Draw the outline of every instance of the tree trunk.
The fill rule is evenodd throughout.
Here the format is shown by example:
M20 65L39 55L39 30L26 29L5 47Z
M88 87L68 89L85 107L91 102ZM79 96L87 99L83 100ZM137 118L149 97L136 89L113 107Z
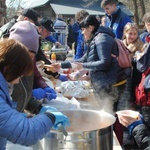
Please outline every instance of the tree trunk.
M0 0L0 27L6 23L7 22L6 15L6 5L5 4L6 0Z
M145 8L144 1L143 0L139 0L141 9L141 11L142 15L141 13L142 17L143 17L145 13Z
M137 0L131 0L133 1L133 5L134 9L133 7L134 11L134 20L137 25L139 25L139 16L138 18L139 14L138 16L138 11L137 7L138 9Z

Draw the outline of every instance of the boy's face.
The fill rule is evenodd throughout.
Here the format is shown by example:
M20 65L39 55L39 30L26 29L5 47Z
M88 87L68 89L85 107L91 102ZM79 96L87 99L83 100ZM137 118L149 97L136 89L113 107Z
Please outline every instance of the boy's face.
M116 5L114 4L109 4L103 7L105 11L108 15L111 15L116 9Z
M38 31L41 36L45 38L50 35L50 32L45 28L41 26L42 27L38 27Z
M148 32L150 32L150 23L146 23L145 21L145 26Z

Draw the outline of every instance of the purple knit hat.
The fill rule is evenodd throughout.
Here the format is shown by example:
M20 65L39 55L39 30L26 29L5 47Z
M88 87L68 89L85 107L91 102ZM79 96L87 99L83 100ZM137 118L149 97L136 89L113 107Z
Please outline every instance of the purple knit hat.
M26 46L29 50L30 51L35 52L33 53L37 53L37 52L39 48L39 36L35 26L31 23L28 21L20 21L16 23L15 24L10 30L9 40L10 39L18 40L19 41Z

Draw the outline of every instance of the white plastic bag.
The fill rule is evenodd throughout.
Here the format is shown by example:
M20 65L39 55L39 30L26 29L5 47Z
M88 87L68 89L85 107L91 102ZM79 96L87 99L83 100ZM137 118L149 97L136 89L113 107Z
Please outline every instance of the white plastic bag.
M56 99L55 100L47 101L49 100L44 100L44 102L43 106L46 105L51 105L49 106L54 107L58 109L58 110L62 110L75 109L80 109L80 104L75 98L69 99L63 96L62 94L58 93Z
M90 86L89 82L85 81L77 80L79 81L70 81L62 82L60 86L60 90L62 94L66 97L70 97L81 98L85 98L89 96L89 84Z

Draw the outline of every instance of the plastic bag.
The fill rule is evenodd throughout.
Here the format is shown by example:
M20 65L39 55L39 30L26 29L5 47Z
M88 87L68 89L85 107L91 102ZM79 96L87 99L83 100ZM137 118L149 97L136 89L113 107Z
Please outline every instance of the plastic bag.
M73 97L78 98L85 98L89 96L89 86L90 86L89 82L85 81L81 81L79 80L77 81L70 81L62 82L60 86L60 90L61 92L64 96L69 98Z
M69 99L63 96L63 95L59 93L58 92L57 97L55 100L49 101L45 99L44 102L43 106L46 105L51 105L49 106L54 107L58 109L59 110L74 109L80 109L80 104L74 97L71 99Z

